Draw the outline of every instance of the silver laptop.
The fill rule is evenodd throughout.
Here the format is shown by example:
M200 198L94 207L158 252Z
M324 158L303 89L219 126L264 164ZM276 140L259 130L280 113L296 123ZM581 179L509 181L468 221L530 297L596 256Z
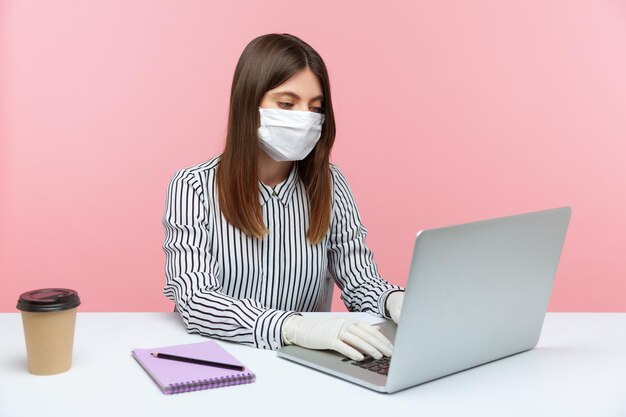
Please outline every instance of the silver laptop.
M351 360L331 350L312 350L292 345L277 350L279 356L317 369L377 391L391 393L534 348L539 339L572 209L563 207L548 210L420 231L416 237L400 322L397 326L389 320L381 324L381 330L394 344L393 356L385 363L369 357L360 362Z

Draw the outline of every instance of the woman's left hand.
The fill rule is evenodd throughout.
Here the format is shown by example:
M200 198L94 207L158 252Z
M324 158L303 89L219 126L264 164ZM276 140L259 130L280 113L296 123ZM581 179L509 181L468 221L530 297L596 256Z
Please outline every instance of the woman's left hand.
M397 291L392 293L387 297L386 304L386 308L393 321L397 324L400 320L401 310L403 302L404 296L404 291Z

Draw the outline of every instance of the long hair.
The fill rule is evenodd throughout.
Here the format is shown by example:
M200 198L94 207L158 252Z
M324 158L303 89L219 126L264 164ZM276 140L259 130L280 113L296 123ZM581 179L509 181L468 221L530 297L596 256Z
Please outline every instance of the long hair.
M239 58L232 82L226 142L217 170L217 186L221 211L228 222L250 236L261 238L269 232L263 221L261 206L259 200L258 154L259 146L258 129L260 118L258 109L265 93L286 81L297 72L308 67L318 78L322 87L323 99L322 106L325 117L319 141L307 157L294 163L298 164L298 174L307 191L310 223L307 232L307 239L314 244L322 240L329 228L331 203L331 177L329 157L335 138L335 126L328 73L323 60L313 48L297 37L285 33L263 35L252 40L246 47Z

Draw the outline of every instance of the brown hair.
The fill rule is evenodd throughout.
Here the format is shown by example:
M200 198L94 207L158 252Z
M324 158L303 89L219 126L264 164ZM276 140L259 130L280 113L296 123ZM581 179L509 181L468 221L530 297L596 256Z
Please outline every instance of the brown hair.
M313 48L297 37L284 33L263 35L252 40L243 51L237 64L232 82L226 143L217 170L217 186L221 210L227 221L250 236L261 238L269 231L263 222L261 206L259 200L258 154L259 144L258 134L259 118L259 106L265 93L286 81L297 72L308 67L319 78L323 95L322 107L325 118L320 138L315 147L303 160L297 161L299 177L306 189L309 200L310 222L306 238L312 243L318 243L327 232L330 222L331 194L331 177L329 158L335 136L335 126L328 74L323 60Z

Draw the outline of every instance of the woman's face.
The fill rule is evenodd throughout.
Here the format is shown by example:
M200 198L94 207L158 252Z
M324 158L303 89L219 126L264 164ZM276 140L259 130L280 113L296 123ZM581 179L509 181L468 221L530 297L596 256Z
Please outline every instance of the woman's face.
M260 108L295 110L318 112L322 113L322 105L323 101L321 85L316 75L307 67L296 73L286 81L277 87L266 92L263 97L260 104Z

